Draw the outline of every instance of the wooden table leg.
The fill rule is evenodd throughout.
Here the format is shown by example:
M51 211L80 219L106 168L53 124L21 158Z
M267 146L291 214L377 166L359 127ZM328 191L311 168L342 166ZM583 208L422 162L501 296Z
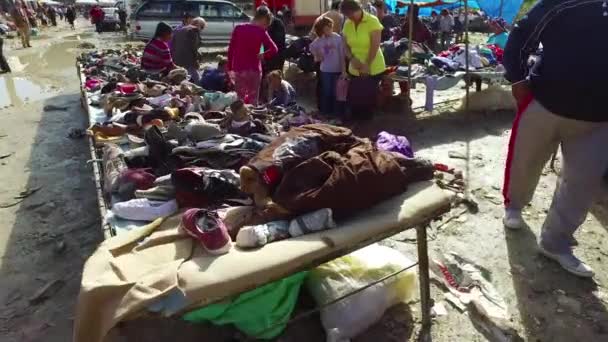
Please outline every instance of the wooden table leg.
M430 338L431 318L431 311L430 285L429 266L427 235L427 224L416 227L417 233L418 260L419 268L418 266L420 288L422 323L422 328L421 335L428 335Z

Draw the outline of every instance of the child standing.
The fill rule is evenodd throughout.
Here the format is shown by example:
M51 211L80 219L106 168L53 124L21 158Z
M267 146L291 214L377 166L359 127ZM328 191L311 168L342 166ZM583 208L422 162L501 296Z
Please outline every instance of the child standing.
M346 72L345 53L343 40L341 36L333 31L333 20L327 17L323 17L315 23L314 29L318 38L310 45L310 49L315 57L315 61L320 62L321 78L321 91L320 104L321 114L328 115L339 116L344 114L344 103L336 101L336 90L338 81L340 77L346 77Z
M296 92L292 85L287 81L283 79L282 71L276 70L268 74L269 93L271 100L269 104L271 106L278 106L285 107L290 106L296 104Z
M233 31L228 50L228 57L227 70L234 74L234 78L236 91L241 100L248 104L258 104L258 95L262 78L262 68L261 61L273 57L278 51L276 44L272 41L266 30L270 24L273 16L267 7L259 7L256 11L255 15L251 23L238 25ZM264 52L260 52L263 46Z

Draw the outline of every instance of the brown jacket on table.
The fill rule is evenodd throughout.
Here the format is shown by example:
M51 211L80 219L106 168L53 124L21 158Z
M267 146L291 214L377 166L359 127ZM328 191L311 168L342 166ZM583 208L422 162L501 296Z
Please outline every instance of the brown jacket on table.
M171 54L176 65L189 69L189 68L198 67L198 49L200 45L200 28L191 25L189 25L175 31L171 43Z
M294 215L302 214L325 208L331 208L338 219L355 214L393 196L403 193L411 183L431 179L433 175L433 165L427 161L416 159L408 159L395 153L378 150L371 141L354 136L349 129L323 124L314 124L295 128L278 138L250 161L249 166L258 172L260 181L265 185L274 203ZM277 156L286 155L280 151L287 145L302 138L315 140L310 149L304 150L298 148L288 149L297 153L290 155L286 162ZM280 177L275 184L268 184L268 168L279 168Z

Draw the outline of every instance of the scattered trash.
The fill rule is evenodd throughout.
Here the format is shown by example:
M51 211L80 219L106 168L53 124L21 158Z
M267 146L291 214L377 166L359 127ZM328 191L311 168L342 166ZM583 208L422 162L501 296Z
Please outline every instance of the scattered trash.
M455 220L455 221L459 223L465 223L468 219L468 215L463 215L459 217Z
M445 300L449 303L455 308L461 312L461 313L466 311L466 305L465 305L455 296L451 293L449 292L445 292L444 295Z
M84 129L78 128L70 128L68 132L68 137L72 139L78 139L82 138L86 135L86 131Z
M437 226L437 230L445 226L450 222L454 220L467 213L468 211L468 209L467 208L463 208L448 217L442 222Z
M52 296L57 292L65 285L64 281L60 279L55 280L51 281L46 284L37 291L29 300L30 303L35 305L41 303L46 300Z
M59 106L50 104L49 105L45 105L43 108L44 111L64 111L68 110L68 107L63 106Z
M513 337L521 339L512 326L506 304L504 300L487 279L490 275L490 271L462 257L452 252L443 255L441 258L433 260L431 264L431 270L455 298L468 307L469 315L474 324L484 331L486 336L491 336L494 341L513 341Z
M485 198L489 200L492 203L496 205L501 205L503 204L503 200L497 197L496 195L492 194L485 194L484 197Z
M460 152L456 151L449 151L448 154L449 157L453 159L461 159L466 160L468 159L467 156Z
M320 266L310 272L307 282L308 289L317 304L322 307L320 314L321 321L326 331L328 342L343 341L353 338L381 319L386 309L398 303L412 300L417 291L417 275L414 269L407 269L413 264L410 260L399 252L388 247L373 244ZM344 296L348 296L335 303L324 306ZM385 281L374 284L385 277L389 277Z
M0 159L4 159L9 157L13 155L14 154L12 151L11 153L2 155L0 155Z
M435 317L438 317L447 316L448 314L447 310L442 302L437 302L439 303L435 303L431 310L431 315Z

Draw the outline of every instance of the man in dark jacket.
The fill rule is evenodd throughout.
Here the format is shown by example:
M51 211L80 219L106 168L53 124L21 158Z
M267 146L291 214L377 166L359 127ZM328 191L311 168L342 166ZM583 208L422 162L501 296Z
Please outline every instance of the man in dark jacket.
M200 34L202 30L206 27L206 23L203 18L197 17L192 20L190 24L183 27L182 29L175 31L171 43L171 53L175 64L184 68L188 71L192 82L198 84L200 80L199 67L199 56L198 49L201 45Z
M263 66L264 70L264 75L274 70L283 70L284 65L285 61L286 37L286 31L284 23L280 19L273 17L270 25L267 30L269 35L278 48L278 53L271 59L265 62Z
M605 109L606 88L605 84L608 74L603 58L608 44L608 10L603 1L542 0L512 29L504 54L506 77L512 84L512 91L519 108L512 130L505 173L504 193L506 210L504 224L507 228L518 229L525 226L521 211L531 200L544 166L561 142L563 158L563 168L551 206L543 226L538 250L544 255L556 261L567 271L582 277L591 277L595 274L591 268L573 255L572 248L575 243L573 234L583 222L601 186L602 175L608 166L608 154L604 151L608 143L608 115ZM540 42L543 48L542 58L530 69L528 61L530 54L537 50Z

